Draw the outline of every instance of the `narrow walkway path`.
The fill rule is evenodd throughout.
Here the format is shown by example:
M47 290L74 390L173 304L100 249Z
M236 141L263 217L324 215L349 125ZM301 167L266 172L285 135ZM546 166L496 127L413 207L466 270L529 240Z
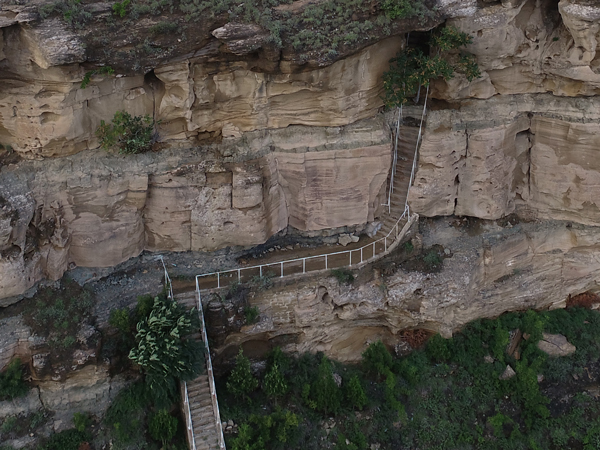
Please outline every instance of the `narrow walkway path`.
M359 242L350 244L345 247L340 246L332 247L327 246L309 249L276 250L263 257L252 260L236 269L198 276L197 281L199 290L225 287L237 282L249 282L252 278L268 276L280 277L327 269L354 266L383 255L393 243L407 221L407 216L398 222L405 212L405 204L409 187L412 167L419 133L419 127L401 126L398 143L396 172L393 181L393 189L390 197L391 209L386 206L381 228L373 238L362 236Z

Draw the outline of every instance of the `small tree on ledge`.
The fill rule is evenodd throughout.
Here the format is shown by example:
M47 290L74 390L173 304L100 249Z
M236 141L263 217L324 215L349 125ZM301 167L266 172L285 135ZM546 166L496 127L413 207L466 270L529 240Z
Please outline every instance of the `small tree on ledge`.
M456 71L464 73L469 81L479 77L480 72L474 55L464 52L458 55L448 53L473 42L471 36L448 25L432 35L430 45L436 51L433 56L425 54L422 50L414 48L407 48L390 61L390 70L384 74L385 104L389 107L399 106L406 103L408 99L417 96L421 87L428 87L431 80L442 77L445 81L451 79Z

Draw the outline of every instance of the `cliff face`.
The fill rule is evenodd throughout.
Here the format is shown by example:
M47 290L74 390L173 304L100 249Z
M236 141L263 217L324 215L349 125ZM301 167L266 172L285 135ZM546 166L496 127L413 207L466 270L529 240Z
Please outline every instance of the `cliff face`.
M305 231L364 224L378 217L390 161L390 140L384 117L378 115L382 91L381 77L391 59L404 45L404 32L428 29L444 21L472 34L473 42L467 49L476 56L483 76L470 83L462 75L434 85L415 181L408 202L420 216L464 215L493 220L515 212L524 219L553 219L597 226L600 216L595 193L600 180L598 161L600 59L596 56L600 7L589 2L560 0L436 1L435 15L422 22L416 20L395 22L386 33L369 32L356 45L346 45L333 57L301 55L288 44L276 51L259 26L227 23L226 15L207 18L196 30L186 29L186 42L177 34L152 38L162 50L141 54L133 44L154 22L137 21L130 31L107 24L112 12L93 1L86 5L97 20L83 29L68 27L57 15L41 20L33 8L3 5L0 22L0 142L13 148L0 156L8 164L0 171L0 297L9 302L43 278L57 279L71 266L110 267L144 251L209 251L229 246L253 246L289 225ZM159 122L159 145L154 153L124 157L99 151L95 131L102 120L108 121L117 110L150 115ZM79 87L85 73L105 63L114 65L115 75L92 74L88 88ZM106 41L105 62L95 34L114 32L114 45ZM293 15L303 8L299 1L291 5ZM378 15L377 7L356 20Z

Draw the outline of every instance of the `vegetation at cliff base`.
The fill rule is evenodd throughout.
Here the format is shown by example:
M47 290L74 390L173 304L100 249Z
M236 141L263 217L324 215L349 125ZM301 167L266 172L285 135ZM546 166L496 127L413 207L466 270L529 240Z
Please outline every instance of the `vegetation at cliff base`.
M293 358L275 349L263 364L255 366L244 356L243 378L239 376L241 360L230 376L218 381L222 420L234 420L238 432L226 431L227 447L235 450L302 449L368 449L373 445L382 449L479 449L483 450L528 449L597 449L600 442L600 407L596 382L600 377L600 312L573 306L565 310L505 314L494 320L479 320L469 324L451 339L444 339L437 335L430 338L425 345L404 356L394 357L381 342L372 343L363 354L362 364L356 366L337 363L320 354L304 354ZM544 333L561 333L577 350L569 356L549 356L537 346ZM241 380L252 379L252 389L245 389L243 397L236 393ZM506 375L508 365L515 375Z

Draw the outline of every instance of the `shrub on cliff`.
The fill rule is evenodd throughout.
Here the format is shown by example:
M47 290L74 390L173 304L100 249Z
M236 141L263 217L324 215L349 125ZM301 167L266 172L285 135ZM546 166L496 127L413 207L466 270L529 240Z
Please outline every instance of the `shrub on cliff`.
M119 148L119 153L126 154L136 154L145 152L151 149L152 145L155 141L155 121L149 116L133 116L124 111L117 111L114 116L110 125L101 120L101 126L97 129L96 134L100 141L101 147L106 150L114 148Z
M21 360L17 358L10 362L4 371L0 373L0 400L4 400L11 399L25 395L28 392L29 388L23 378L23 373Z
M177 389L177 380L190 380L194 378L203 370L203 345L198 341L188 337L199 328L199 321L195 308L188 312L174 301L162 296L157 296L154 300L153 308L147 318L143 318L137 325L136 346L129 352L129 358L141 366L145 375L146 384L154 398L155 404L160 407L170 405L169 400L176 397Z
M241 346L236 357L236 363L235 367L231 373L226 384L227 388L235 397L242 398L248 398L248 394L254 391L258 386L258 381L252 374L249 359L244 356Z
M439 78L446 80L452 79L455 72L462 72L470 82L481 75L474 55L466 53L457 54L451 52L472 43L472 37L451 26L447 26L433 33L429 43L433 50L433 54L426 54L419 48L407 48L390 61L390 70L384 74L385 104L390 107L399 106L407 102L409 98L417 96L422 87L427 87L432 80Z

